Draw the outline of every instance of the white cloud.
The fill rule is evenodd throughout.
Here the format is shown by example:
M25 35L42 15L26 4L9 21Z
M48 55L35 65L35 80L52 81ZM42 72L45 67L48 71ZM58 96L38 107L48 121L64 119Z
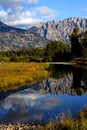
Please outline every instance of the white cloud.
M21 26L23 25L28 26L32 24L36 24L35 23L43 21L43 19L46 19L55 17L56 13L55 10L51 9L47 7L38 7L34 5L37 5L38 1L39 0L7 0L3 1L5 0L0 0L0 9L1 7L0 14L0 19L3 23L4 22L9 25L14 26Z
M17 0L7 0L3 1L5 0L0 0L0 6L2 6L4 10L8 11L6 10L11 9L11 11L15 9L16 10L19 6L19 9L23 7L22 6L24 0L19 0L21 1Z
M55 16L56 15L56 11L47 7L43 6L45 7L39 7L35 10L37 10L37 15L42 16L45 18L51 18Z
M87 8L84 8L83 11L86 12L87 12Z
M6 11L2 10L0 12L0 18L2 19L6 19L4 18L8 17L8 13Z
M39 1L36 0L29 0L29 4L35 4Z
M30 26L36 23L41 21L41 19L37 18L31 18L33 17L31 12L27 11L23 11L15 13L8 13L5 11L0 11L0 15L1 21L5 22L7 25L14 26L18 26L16 27L20 26L18 27L24 27L25 25L25 29L27 26Z
M34 24L40 21L41 20L37 19L28 18L26 19L22 19L18 20L18 19L14 21L8 21L8 25L14 26L18 26L22 27L26 26L26 27Z
M39 1L37 0L7 0L3 1L5 0L0 0L0 5L4 7L2 8L5 8L6 9L10 7L10 8L18 6L24 6L26 4L35 4Z

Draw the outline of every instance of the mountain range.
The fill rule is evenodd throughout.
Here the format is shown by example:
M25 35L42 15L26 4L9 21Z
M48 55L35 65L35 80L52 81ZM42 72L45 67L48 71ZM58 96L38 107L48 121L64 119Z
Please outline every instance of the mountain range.
M40 48L45 47L48 41L47 39L46 41L46 39L36 35L36 34L31 33L30 34L28 30L21 29L19 28L15 28L7 25L1 22L0 23L0 50L9 50L16 49L29 48L33 48L37 47Z
M83 18L77 18L73 17L75 18L67 18L63 20L57 20L46 22L41 22L37 24L36 24L30 28L26 30L9 26L5 24L2 22L0 22L0 50L8 50L12 49L29 48L37 47L41 48L46 46L48 42L56 40L58 41L59 40L64 42L65 43L70 43L69 38L69 36L72 32L75 27L79 27L80 31L85 31L87 28L87 19Z

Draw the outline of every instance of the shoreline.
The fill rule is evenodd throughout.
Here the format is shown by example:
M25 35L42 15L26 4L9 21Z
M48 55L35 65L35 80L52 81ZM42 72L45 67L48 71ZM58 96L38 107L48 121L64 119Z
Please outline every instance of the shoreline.
M72 65L72 63L70 62L49 62L47 63L52 64L65 65Z
M0 124L0 130L41 130L42 128L42 126L41 125L37 125L26 123L27 124L19 123L17 124Z

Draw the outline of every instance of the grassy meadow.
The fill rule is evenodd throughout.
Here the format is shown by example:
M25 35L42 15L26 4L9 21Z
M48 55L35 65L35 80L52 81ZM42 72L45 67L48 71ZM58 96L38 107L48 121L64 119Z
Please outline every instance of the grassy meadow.
M8 90L15 89L15 88L20 86L26 84L37 81L45 79L49 75L47 70L46 69L48 68L48 64L46 63L37 63L33 62L35 63L31 62L30 63L24 62L3 62L5 63L1 63L0 66L0 90L4 90L2 91Z

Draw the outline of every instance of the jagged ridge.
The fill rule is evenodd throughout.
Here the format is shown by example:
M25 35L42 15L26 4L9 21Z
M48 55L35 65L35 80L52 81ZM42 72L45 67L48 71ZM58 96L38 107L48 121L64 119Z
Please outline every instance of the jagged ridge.
M29 31L42 37L47 39L51 41L58 40L60 40L66 43L68 42L69 44L69 33L70 35L75 27L79 27L80 31L83 31L87 29L87 19L81 18L68 18L61 21L59 20L56 20L44 23L44 22L34 25L33 27L29 29Z

